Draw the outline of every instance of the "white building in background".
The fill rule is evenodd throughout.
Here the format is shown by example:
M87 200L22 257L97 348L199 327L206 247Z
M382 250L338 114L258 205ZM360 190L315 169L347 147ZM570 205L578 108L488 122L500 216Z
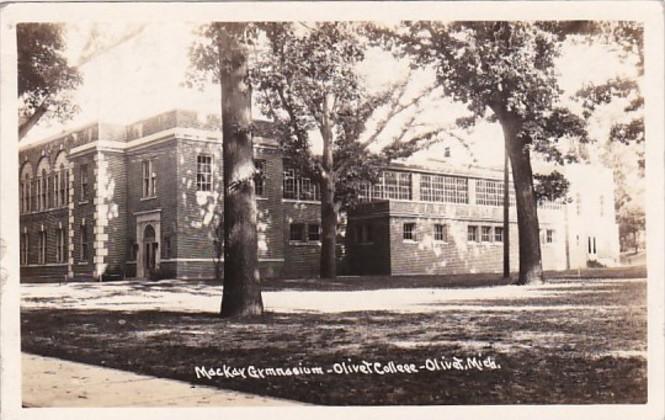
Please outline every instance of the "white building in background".
M570 183L569 196L573 201L566 206L567 227L568 261L571 268L585 267L589 261L591 265L596 262L605 266L613 266L619 263L620 246L619 239L619 227L616 219L614 190L615 186L612 171L600 165L581 164L566 166L565 174Z

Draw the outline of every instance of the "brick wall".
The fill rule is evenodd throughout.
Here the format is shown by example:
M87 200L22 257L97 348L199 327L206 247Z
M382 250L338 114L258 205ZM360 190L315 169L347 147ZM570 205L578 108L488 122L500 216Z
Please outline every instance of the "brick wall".
M391 265L390 261L391 255L390 239L391 235L390 231L389 218L384 215L379 215L375 216L349 218L346 231L345 241L347 253L348 269L351 274L365 275L372 274L390 274L390 269ZM370 240L362 238L360 231L362 228L369 229Z
M96 221L95 216L95 206L94 199L96 195L96 177L94 167L96 162L95 159L96 151L89 152L71 158L72 172L72 190L73 192L71 205L73 208L72 228L70 237L72 252L72 269L74 280L90 280L95 279L94 264L94 230ZM81 172L85 165L88 180L86 197L85 201L81 199ZM82 223L85 223L86 228L87 256L85 260L81 258L81 253Z
M127 207L127 178L126 158L124 154L116 152L102 152L97 163L99 171L106 174L98 187L97 208L96 241L101 250L107 250L102 254L104 267L104 275L111 278L125 278L125 263L128 257L127 236L127 222L128 218Z
M282 200L284 216L283 222L284 240L284 257L286 262L282 276L287 277L316 277L319 275L321 242L295 242L289 240L289 226L291 223L320 224L320 204L313 202L304 202L292 200Z

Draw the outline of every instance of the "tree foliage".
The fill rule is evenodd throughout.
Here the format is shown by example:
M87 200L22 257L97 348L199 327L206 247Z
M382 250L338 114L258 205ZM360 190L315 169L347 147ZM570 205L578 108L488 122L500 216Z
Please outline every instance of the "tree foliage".
M558 145L562 139L572 138L581 143L589 142L585 121L563 105L555 60L561 55L563 41L570 32L584 30L585 25L569 27L552 22L443 22L418 21L406 22L398 28L374 27L373 32L379 40L388 45L398 54L412 57L415 66L430 66L435 70L437 81L447 96L466 105L471 115L458 122L467 127L482 119L497 121L501 124L513 174L517 201L520 250L520 283L542 282L542 269L536 201L539 194L554 199L564 194L567 185L560 174L539 177L536 189L531 166L531 154L536 153L546 160L561 164L577 160L575 153L562 153Z
M320 186L322 231L321 276L331 278L336 276L335 259L337 223L341 210L351 207L356 203L360 186L376 180L382 168L394 159L407 156L427 144L436 141L443 130L439 127L414 130L416 115L405 116L405 111L412 109L434 91L430 87L414 95L409 96L406 80L378 93L371 93L358 73L358 66L364 60L368 44L360 25L342 22L311 23L276 23L263 25L268 46L259 56L252 75L257 91L258 102L264 114L275 122L282 149L296 167ZM385 129L395 117L407 118L401 129L389 135ZM313 133L317 133L322 143L322 155L312 152ZM368 122L375 116L377 120L373 125Z
M310 25L274 23L264 26L268 47L259 54L258 61L252 71L252 76L257 92L258 103L263 113L275 122L282 148L295 165L315 181L329 175L334 178L336 187L335 201L339 209L354 206L359 185L376 179L382 167L394 159L408 156L425 145L435 141L444 130L439 127L428 127L417 132L413 130L415 115L410 115L400 132L386 134L386 128L393 119L416 108L434 89L430 87L409 97L407 90L409 79L403 80L380 92L370 92L358 74L357 67L364 59L368 46L358 25L336 22ZM316 132L331 144L332 154L332 168L324 168L323 156L311 151ZM374 125L369 123L378 113L380 117ZM326 139L324 133L329 130L330 138Z
M19 23L16 28L17 36L17 49L19 116L19 138L24 137L28 130L44 115L62 120L70 118L78 109L68 94L81 84L82 80L78 70L69 64L64 54L65 46L64 35L65 29L63 24L49 23Z

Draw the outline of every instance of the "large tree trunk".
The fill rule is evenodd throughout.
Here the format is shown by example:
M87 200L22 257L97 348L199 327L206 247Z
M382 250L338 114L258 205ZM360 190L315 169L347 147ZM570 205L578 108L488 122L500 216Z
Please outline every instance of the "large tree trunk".
M337 213L334 201L335 190L333 178L329 176L322 179L321 186L321 223L322 227L321 238L322 245L320 259L320 278L333 279L336 277L336 244L337 222Z
M538 217L533 181L533 175L531 166L529 150L518 137L521 127L518 118L505 117L500 118L510 159L516 196L519 248L519 275L518 284L543 284L543 276Z
M221 316L226 317L258 315L263 312L257 254L257 233L256 228L257 216L254 181L253 148L251 134L251 92L248 80L247 49L239 40L246 24L242 23L230 23L225 25L227 35L224 43L220 47L220 68L222 96L222 108L224 199L224 280Z
M322 164L323 170L320 184L321 188L321 218L322 232L321 236L322 245L320 259L320 278L333 279L336 277L336 244L337 222L337 213L335 205L335 183L333 165L333 138L332 125L326 112L324 116L321 126L321 131L323 143L323 147ZM327 110L329 106L330 98L327 96L323 108Z

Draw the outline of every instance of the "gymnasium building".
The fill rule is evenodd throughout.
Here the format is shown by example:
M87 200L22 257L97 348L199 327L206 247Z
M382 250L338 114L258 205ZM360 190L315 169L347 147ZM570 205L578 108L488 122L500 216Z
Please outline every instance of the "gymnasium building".
M174 110L125 126L97 123L20 146L20 252L22 282L167 278L198 279L214 277L216 244L222 212L222 152L220 132L207 130L193 111ZM385 169L378 183L368 186L361 193L361 204L347 214L342 265L348 274L452 274L502 271L503 245L503 173L493 169L454 165L444 160L431 160L422 165L395 164ZM264 277L314 277L318 275L320 244L319 187L290 166L280 151L268 122L256 121L254 134L260 268ZM568 203L547 203L539 207L544 270L582 268L593 263L613 266L618 260L619 246L614 207L614 186L611 171L580 165L565 168L571 186ZM513 269L518 267L516 212L513 202L510 213L511 261Z

